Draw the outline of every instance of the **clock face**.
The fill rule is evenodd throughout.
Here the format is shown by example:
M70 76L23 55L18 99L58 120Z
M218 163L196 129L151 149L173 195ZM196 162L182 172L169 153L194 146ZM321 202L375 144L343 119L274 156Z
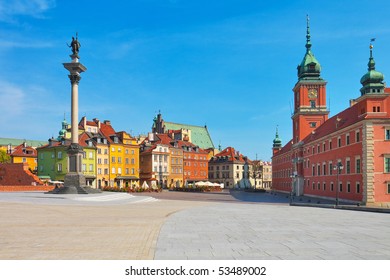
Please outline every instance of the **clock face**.
M315 89L309 89L308 93L308 97L311 98L317 98L317 90Z

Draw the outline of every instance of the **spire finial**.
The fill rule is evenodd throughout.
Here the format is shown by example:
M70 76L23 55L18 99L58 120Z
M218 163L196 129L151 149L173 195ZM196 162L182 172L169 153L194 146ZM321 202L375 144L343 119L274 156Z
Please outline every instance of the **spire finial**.
M307 21L307 34L306 36L307 40L306 45L307 51L310 51L312 45L310 39L311 38L310 33L310 20L309 15L306 15Z
M375 70L375 62L373 56L373 46L372 42L374 42L376 38L372 38L370 41L370 47L369 45L370 51L370 56L368 64L368 68L369 72L371 70Z

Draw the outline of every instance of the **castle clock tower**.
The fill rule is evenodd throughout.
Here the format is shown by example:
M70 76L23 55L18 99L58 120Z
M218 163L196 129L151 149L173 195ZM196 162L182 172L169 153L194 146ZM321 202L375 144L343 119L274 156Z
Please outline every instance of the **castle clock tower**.
M297 143L301 141L327 120L329 112L326 105L326 81L320 77L321 67L311 50L309 17L307 17L306 53L301 63L297 68L298 72L298 81L293 89L294 95L294 112L292 116L293 126L293 144Z

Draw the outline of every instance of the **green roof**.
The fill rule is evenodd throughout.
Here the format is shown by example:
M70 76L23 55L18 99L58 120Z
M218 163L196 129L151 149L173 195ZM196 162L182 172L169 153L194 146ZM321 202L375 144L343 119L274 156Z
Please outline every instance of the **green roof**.
M28 146L35 147L39 147L47 144L48 142L48 141L30 140L24 139L6 138L0 138L0 146L6 146L10 144L13 146L17 146L23 143L24 142L26 142Z
M203 149L212 148L214 149L214 145L211 138L206 126L198 126L168 122L164 122L165 127L165 131L172 130L187 129L191 130L191 142L196 145Z

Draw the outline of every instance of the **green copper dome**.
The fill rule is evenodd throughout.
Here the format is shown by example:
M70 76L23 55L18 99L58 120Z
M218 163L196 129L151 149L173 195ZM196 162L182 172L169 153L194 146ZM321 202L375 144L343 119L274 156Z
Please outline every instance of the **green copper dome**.
M320 63L318 61L315 57L311 50L311 46L312 46L310 39L311 38L310 33L309 21L309 17L307 17L307 36L306 34L307 41L305 47L306 45L306 53L301 63L297 68L298 72L298 76L299 80L304 79L317 79L320 77L321 67Z
M375 61L372 55L372 51L373 47L371 43L370 45L370 56L368 64L368 72L362 76L363 77L359 80L363 87L359 90L361 91L361 95L372 93L383 93L384 89L384 76L382 73L375 70Z
M276 129L276 133L275 138L273 141L273 147L276 148L280 148L282 146L282 142L280 138L279 137L278 133L278 129Z

